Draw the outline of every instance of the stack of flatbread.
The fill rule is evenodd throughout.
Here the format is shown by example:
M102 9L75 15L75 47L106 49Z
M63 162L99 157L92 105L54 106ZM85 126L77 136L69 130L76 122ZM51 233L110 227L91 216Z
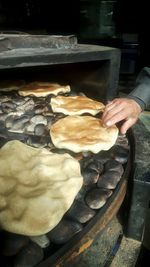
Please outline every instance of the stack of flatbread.
M68 154L60 154L52 153L45 149L34 148L26 145L17 140L6 142L6 144L0 149L0 224L0 228L11 232L31 236L41 235L49 231L56 226L63 216L65 212L69 209L73 202L75 197L82 186L83 180L80 171L80 164Z
M58 96L56 97L52 97L50 103L52 109L54 113L60 112L68 116L64 118L59 120L51 126L50 131L51 140L56 147L62 149L67 149L76 153L86 151L90 151L94 153L98 153L102 150L108 150L115 144L118 134L118 129L115 125L108 128L104 128L100 119L90 116L85 115L86 112L94 116L100 112L104 110L105 106L103 103L94 100L85 96ZM79 116L83 114L85 116Z
M22 96L26 96L33 95L37 97L46 97L48 95L58 95L60 93L66 93L70 92L70 86L68 85L61 85L57 83L43 82L33 82L24 86L20 89L18 93Z
M26 145L16 140L6 143L0 150L0 228L10 232L31 236L35 236L45 234L55 227L72 204L83 183L83 177L81 176L80 165L77 160L67 153L63 154L52 153L43 148L34 148ZM24 96L33 95L37 97L45 97L48 95L54 95L58 97L52 97L50 104L54 113L60 112L67 116L59 120L50 126L50 136L53 143L56 148L69 150L77 153L85 151L90 151L94 153L98 153L102 150L108 150L115 144L118 134L118 129L115 125L108 128L102 127L102 122L99 118L93 117L104 109L104 104L84 96L58 96L56 95L70 92L70 85L63 86L57 83L34 82L23 86L19 90L19 95ZM92 116L83 115L81 114L90 113Z

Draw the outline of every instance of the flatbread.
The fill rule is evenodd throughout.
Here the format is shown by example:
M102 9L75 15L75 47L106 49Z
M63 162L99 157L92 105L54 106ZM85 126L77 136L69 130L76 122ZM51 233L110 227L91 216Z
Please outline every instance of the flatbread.
M60 93L65 93L70 92L70 86L68 85L61 85L57 83L43 82L33 82L26 85L19 90L19 95L24 96L33 95L37 97L44 97L48 95L58 95Z
M65 212L69 209L72 204L75 197L82 186L83 180L80 171L80 165L78 161L73 158L68 154L60 154L52 153L45 149L34 148L26 145L19 141L15 140L6 143L0 150L0 224L0 228L10 232L31 236L41 235L46 233L56 226L63 216Z
M76 153L86 151L90 151L94 153L98 153L102 150L108 150L115 144L118 134L118 129L115 125L108 128L104 128L102 125L102 121L99 119L95 118L91 116L68 116L64 118L59 120L51 126L50 130L50 134L52 141L55 146L56 147L62 149L68 149Z
M85 96L56 96L58 97L53 97L51 100L51 105L53 112L60 112L66 115L80 115L85 113L89 113L94 116L104 109L105 107L103 103L96 101Z

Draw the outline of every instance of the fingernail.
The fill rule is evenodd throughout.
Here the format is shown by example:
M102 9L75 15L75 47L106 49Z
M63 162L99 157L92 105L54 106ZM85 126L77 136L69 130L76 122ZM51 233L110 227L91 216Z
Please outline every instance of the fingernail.
M111 121L107 121L105 124L107 125L105 126L110 126L111 125Z

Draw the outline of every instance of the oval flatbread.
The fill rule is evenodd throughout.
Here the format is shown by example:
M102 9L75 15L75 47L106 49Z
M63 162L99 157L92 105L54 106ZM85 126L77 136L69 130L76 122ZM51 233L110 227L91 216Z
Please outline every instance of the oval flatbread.
M6 143L0 150L0 228L10 232L31 236L41 235L48 232L58 224L65 212L69 209L73 202L75 197L82 186L83 180L80 171L80 163L68 154L60 154L52 153L45 149L34 148L26 145L16 140Z
M104 107L105 107L103 103L96 101L85 96L56 96L58 97L53 97L51 100L51 105L53 112L58 112L62 113L66 115L80 115L85 113L89 113L94 116L104 109Z
M95 118L91 116L68 116L64 118L59 120L51 126L50 130L50 134L53 144L58 148L64 149L68 149L76 153L86 151L90 151L94 153L98 153L102 150L108 150L115 144L118 134L118 129L115 125L108 128L104 128L100 119Z
M56 83L44 82L32 82L22 87L19 91L19 95L24 96L33 95L37 97L46 97L46 96L51 94L54 95L58 95L60 93L65 93L70 92L70 86L68 85L61 85Z

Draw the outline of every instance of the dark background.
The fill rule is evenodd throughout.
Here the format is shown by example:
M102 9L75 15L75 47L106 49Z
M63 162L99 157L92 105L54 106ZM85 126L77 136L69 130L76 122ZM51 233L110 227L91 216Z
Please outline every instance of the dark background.
M6 30L11 29L30 32L33 31L45 31L48 33L67 33L76 32L78 27L79 0L75 1L70 0L70 1L63 0L61 1L57 0L53 1L49 0L11 0L13 1L5 0L0 0L0 30Z
M125 72L137 72L144 66L150 66L150 57L149 46L150 48L149 34L150 30L148 1L122 0L103 1L101 0L57 0L53 1L49 0L0 0L0 32L18 31L39 34L75 34L78 38L79 42L84 43L92 43L102 45L106 45L115 47L119 47L122 51L123 59L129 59L130 61L125 61L123 68ZM131 64L127 70L127 64ZM133 59L135 64L133 67Z

